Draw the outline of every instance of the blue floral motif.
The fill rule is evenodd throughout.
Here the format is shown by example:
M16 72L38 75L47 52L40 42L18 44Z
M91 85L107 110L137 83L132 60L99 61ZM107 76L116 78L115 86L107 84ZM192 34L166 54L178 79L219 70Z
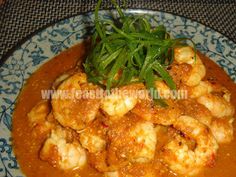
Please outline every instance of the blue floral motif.
M60 28L62 29L57 29L53 30L50 32L48 33L53 37L58 37L56 36L60 35L64 37L68 36L70 33L66 28Z
M17 163L16 159L13 155L12 151L12 147L7 141L5 138L0 138L0 164L1 164L0 168L0 172L1 176L6 177L14 177L14 174L12 172L16 170L19 171L19 167ZM9 139L10 142L13 140ZM19 175L18 177L20 177Z
M32 62L33 66L35 66L39 64L41 62L46 59L48 59L48 57L43 55L44 52L43 49L36 46L34 51L32 51L30 55L28 56L32 58Z
M93 22L94 16L90 11L89 13L72 17L61 21L41 31L23 44L12 54L0 68L0 149L0 177L21 177L23 175L19 169L14 153L12 151L11 132L12 116L17 97L26 80L30 75L51 58L68 48L80 42L94 32L94 26ZM160 24L164 24L172 36L177 37L188 37L193 39L197 45L197 49L208 56L224 69L235 82L236 80L236 44L217 32L201 24L182 17L176 16L168 13L162 12L142 10L127 10L124 12L128 15L144 15L153 26ZM117 16L117 13L113 11L100 11L100 17L104 19L110 19Z

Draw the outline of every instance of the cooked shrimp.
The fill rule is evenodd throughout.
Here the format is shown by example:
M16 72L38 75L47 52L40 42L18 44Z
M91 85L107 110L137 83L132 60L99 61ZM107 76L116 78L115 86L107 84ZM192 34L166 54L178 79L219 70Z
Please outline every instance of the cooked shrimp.
M59 168L63 170L81 168L86 164L86 159L87 159L85 150L82 148L78 141L74 140L69 140L68 136L70 136L66 130L61 128L62 127L58 127L54 130L52 130L50 137L46 140L41 150L40 154L40 158L45 161L49 163L53 166Z
M104 150L106 145L106 142L105 135L107 131L107 129L99 120L95 120L92 124L82 131L79 136L80 138L80 142L84 148L85 148L91 153L96 153Z
M96 135L90 134L86 132L82 132L80 135L80 141L83 147L87 149L88 149L89 152L94 153L101 151L105 148L106 142L105 140L100 137Z
M233 116L234 112L234 106L223 97L220 95L213 94L209 93L202 96L197 99L198 103L202 104L203 105L210 110L210 111L213 116L221 118L222 117Z
M210 111L204 106L196 101L195 99L185 99L187 100L182 100L178 101L179 104L177 105L181 106L181 110L183 110L183 112L182 114L191 116L192 117L198 120L202 123L208 126L209 127L211 125L212 119L213 118Z
M181 110L179 109L178 104L175 103L175 100L165 100L168 105L168 107L162 107L154 104L153 100L149 99L145 99L147 100L142 100L138 102L136 106L130 111L145 120L150 121L156 124L169 125L172 121L174 119L181 114Z
M196 62L192 64L192 69L188 78L186 82L186 85L191 86L193 86L198 85L202 78L205 76L206 72L205 66L203 64L200 58L197 55Z
M230 92L224 87L218 84L213 84L207 81L200 81L200 82L197 86L188 88L190 94L189 94L191 98L197 98L198 103L202 104L203 105L210 110L211 114L216 117L220 117L231 116L234 114L234 108L232 104L230 102Z
M194 52L192 48L188 46L184 47L176 48L174 50L174 58L179 64L186 63L191 65L194 64L195 60L194 59Z
M120 122L114 125L111 128L109 132L109 138L110 142L109 149L109 156L111 163L115 162L115 161L119 163L120 161L125 160L133 162L137 162L141 163L146 162L153 160L155 152L155 148L157 140L156 133L155 128L154 130L154 125L150 122L139 120L138 116L133 115L131 115L128 117L123 118Z
M188 46L186 47L176 48L174 52L175 52L174 57L177 62L177 63L181 64L184 63L188 64L192 66L190 73L189 73L184 76L184 81L186 85L191 86L195 86L199 84L199 83L205 75L206 73L206 69L198 55L196 53L196 60L194 60L194 52L192 48Z
M190 87L190 89L189 94L190 98L197 98L208 93L212 92L213 90L212 84L210 82L206 81L199 81L201 82L197 85L193 87Z
M207 122L208 127L210 128L218 143L226 143L230 142L233 138L233 130L232 125L233 119L228 119L227 116L231 117L234 113L234 108L232 104L230 102L230 92L224 87L218 84L213 84L207 81L201 81L199 85L192 88L192 92L191 96L197 98L198 103L199 103L206 107L214 117L218 117L211 122ZM201 111L195 109L197 114L197 118L201 117ZM203 116L204 118L208 116ZM202 120L204 119L200 119L200 121Z
M115 94L110 94L112 95L107 96L102 102L101 106L102 110L106 112L109 116L112 116L121 117L131 110L136 105L137 101L137 99L132 97L119 95Z
M60 84L71 76L80 71L80 68L79 70L76 66L76 68L71 68L73 69L68 70L62 74L58 76L55 80L52 85L52 89L56 90Z
M127 113L134 108L138 101L137 95L132 95L133 91L143 88L143 85L141 84L132 84L134 85L130 85L122 87L115 91L118 91L114 93L112 93L104 98L102 101L101 106L102 110L106 112L112 118L116 119L121 117Z
M217 118L213 120L210 126L209 126L212 132L218 143L228 143L232 141L233 139L233 125L234 118Z
M196 141L196 146L194 149L190 149L186 144L181 142L178 138L172 140L167 144L166 144L162 150L161 155L164 163L168 165L168 167L176 173L183 175L189 175L187 176L195 175L201 171L203 167L207 166L211 166L214 164L217 151L218 145L214 137L205 125L201 123L197 120L191 117L187 116L181 116L173 123L173 127L180 131L190 138Z
M163 126L167 126L171 125L175 120L177 116L178 117L182 114L182 110L180 109L178 104L173 100L170 100L166 101L169 107L165 107L155 106L154 109L151 121L156 124L165 125Z
M95 91L99 87L94 85L87 82L86 74L82 73L76 73L63 82L58 88L56 92L52 96L52 103L53 113L58 122L65 127L69 127L73 129L78 131L86 127L90 122L94 120L98 111L100 104L100 100L95 98L94 95L84 95L85 91ZM95 95L95 92L91 93Z
M44 122L47 116L50 112L50 107L48 101L41 101L37 103L31 110L28 114L27 114L30 125L32 127L36 126L36 125Z
M228 89L227 89L221 85L217 83L212 83L208 81L199 81L201 82L197 85L193 87L188 87L189 94L191 98L197 98L201 96L205 95L209 93L213 93L222 96L226 101L230 102L230 99L231 95Z
M48 101L41 101L35 105L27 115L28 116L29 124L32 129L32 134L34 138L41 139L45 139L48 133L50 133L50 130L53 129L56 124L56 123L54 120L52 113L50 113L50 107Z
M139 116L145 120L151 120L153 116L154 110L153 105L153 101L150 99L146 99L144 100L139 100L135 107L131 110L131 112Z
M142 145L142 148L139 152L137 151L134 156L131 157L131 161L138 162L147 162L153 159L154 158L156 142L157 141L156 132L152 123L150 122L142 122L144 123L137 124L130 132L130 136L133 137L137 144Z
M190 73L190 75L187 80L186 83L186 85L191 86L193 86L198 85L201 80L205 75L206 73L206 69L204 65L202 63L201 59L197 57L196 59L196 63L192 64L192 68L193 67Z

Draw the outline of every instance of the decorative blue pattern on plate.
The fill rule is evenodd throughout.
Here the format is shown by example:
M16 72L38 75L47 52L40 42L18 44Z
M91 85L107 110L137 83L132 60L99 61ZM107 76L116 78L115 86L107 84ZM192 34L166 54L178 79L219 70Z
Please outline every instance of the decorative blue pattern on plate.
M0 151L0 177L6 176L17 177L23 176L20 170L13 152L12 153L11 129L12 115L16 101L18 95L27 78L35 71L46 62L62 51L80 42L90 34L93 29L93 13L87 13L87 14L75 16L61 21L43 30L28 40L23 44L14 52L12 54L0 68ZM138 10L127 10L126 13L130 15L136 14L141 15L145 14L154 27L157 24L164 24L173 37L188 37L193 39L197 45L198 50L211 58L227 72L234 81L236 81L236 44L217 32L197 22L192 21L183 17L177 16L167 13L154 11ZM102 18L110 18L111 12L105 11L100 12Z

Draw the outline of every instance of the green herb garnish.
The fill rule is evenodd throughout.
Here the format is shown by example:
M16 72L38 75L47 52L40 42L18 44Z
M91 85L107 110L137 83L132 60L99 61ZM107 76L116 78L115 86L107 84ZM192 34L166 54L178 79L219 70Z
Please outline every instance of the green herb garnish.
M184 41L189 40L186 38L171 39L163 24L153 28L148 20L140 16L125 16L121 9L116 2L112 0L113 5L115 6L119 15L119 19L111 20L100 20L98 14L98 13L102 0L99 0L95 9L95 31L92 37L92 50L86 59L84 66L85 71L88 76L89 81L109 90L112 88L129 84L133 82L143 82L149 90L152 97L156 102L162 106L166 106L165 102L159 98L157 98L152 93L157 93L155 85L155 80L160 79L164 80L167 85L172 89L176 89L176 85L166 69L173 61L173 51L176 46L184 45Z

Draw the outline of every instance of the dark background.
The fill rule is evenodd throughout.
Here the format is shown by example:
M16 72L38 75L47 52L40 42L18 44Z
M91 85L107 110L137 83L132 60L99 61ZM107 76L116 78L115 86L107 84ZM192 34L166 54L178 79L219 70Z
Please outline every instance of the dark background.
M24 38L48 25L61 19L82 13L82 12L93 11L97 1L93 0L5 0L0 6L0 58L2 59L8 56L14 49L13 47L22 42ZM183 16L202 23L225 35L227 37L236 42L236 0L127 0L127 8L136 8L157 10L172 13ZM102 5L102 9L112 8L110 1L104 0Z

